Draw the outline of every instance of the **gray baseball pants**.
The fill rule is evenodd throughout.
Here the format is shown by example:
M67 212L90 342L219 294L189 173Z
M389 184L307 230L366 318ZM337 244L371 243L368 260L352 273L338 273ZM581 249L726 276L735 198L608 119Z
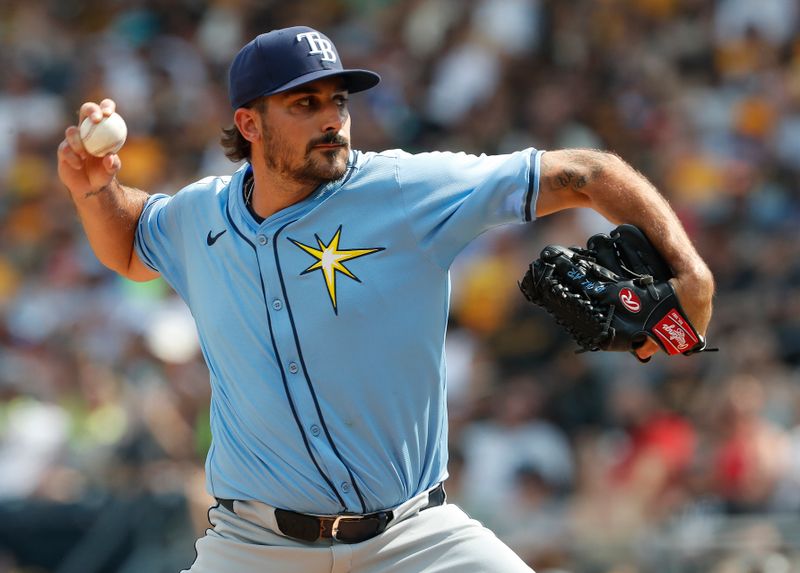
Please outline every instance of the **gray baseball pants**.
M213 526L196 544L197 558L191 568L181 573L479 573L534 573L530 568L489 530L468 516L455 505L446 504L420 511L428 502L427 493L422 493L394 510L395 517L382 534L361 543L346 544L326 539L311 543L295 540L280 534L275 521L274 508L257 502L234 502L235 514L220 506L211 509L208 517Z

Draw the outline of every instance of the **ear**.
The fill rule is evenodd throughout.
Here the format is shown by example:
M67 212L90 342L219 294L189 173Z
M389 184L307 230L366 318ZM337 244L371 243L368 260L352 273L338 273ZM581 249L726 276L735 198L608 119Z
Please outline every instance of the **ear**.
M261 139L261 124L256 110L245 108L237 108L234 113L234 123L244 138L252 143Z

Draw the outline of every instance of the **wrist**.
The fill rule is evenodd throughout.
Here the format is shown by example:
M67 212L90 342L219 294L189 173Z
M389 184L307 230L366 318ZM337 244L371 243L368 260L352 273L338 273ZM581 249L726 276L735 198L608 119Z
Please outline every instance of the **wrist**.
M98 187L92 187L78 191L71 192L73 200L85 200L104 196L115 192L119 188L119 184L115 176L105 184Z
M713 275L708 267L701 260L697 260L694 264L687 266L687 268L676 274L676 279L690 288L699 296L705 296L710 300L714 293L715 288Z
M705 335L712 313L712 302L714 291L714 283L712 274L705 265L701 264L697 267L678 274L670 281L686 314L699 334Z

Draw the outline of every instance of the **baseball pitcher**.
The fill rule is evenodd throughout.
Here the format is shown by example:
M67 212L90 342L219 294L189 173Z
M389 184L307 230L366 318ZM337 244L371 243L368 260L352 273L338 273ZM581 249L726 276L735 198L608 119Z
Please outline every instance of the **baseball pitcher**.
M116 178L122 164L116 153L94 158L84 150L76 125L67 128L58 152L59 177L68 188L95 254L106 266L133 280L146 281L161 275L192 309L210 375L212 444L206 463L207 489L218 501L209 514L212 527L197 543L192 573L318 573L521 572L532 570L488 530L448 502L442 484L447 477L447 424L444 342L449 302L449 267L458 253L473 239L495 225L526 222L569 207L591 207L613 222L634 224L648 236L672 270L670 282L698 336L704 335L711 316L712 278L668 204L642 176L613 154L587 150L544 151L531 148L496 157L449 153L363 152L351 147L348 97L378 84L379 76L371 71L344 68L332 40L307 26L261 33L239 51L229 70L229 96L235 125L223 131L222 144L231 160L247 160L233 176L203 178L170 196L126 187ZM97 122L116 111L113 100L83 104L79 118ZM659 350L658 344L647 338L634 351L643 360Z

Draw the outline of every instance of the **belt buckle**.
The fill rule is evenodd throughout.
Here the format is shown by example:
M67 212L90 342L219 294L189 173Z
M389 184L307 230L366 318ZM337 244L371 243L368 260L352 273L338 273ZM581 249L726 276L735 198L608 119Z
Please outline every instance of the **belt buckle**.
M337 515L334 520L331 527L331 537L336 540L340 541L337 536L339 529L339 525L341 521L356 521L364 518L358 515L350 516L352 515Z

